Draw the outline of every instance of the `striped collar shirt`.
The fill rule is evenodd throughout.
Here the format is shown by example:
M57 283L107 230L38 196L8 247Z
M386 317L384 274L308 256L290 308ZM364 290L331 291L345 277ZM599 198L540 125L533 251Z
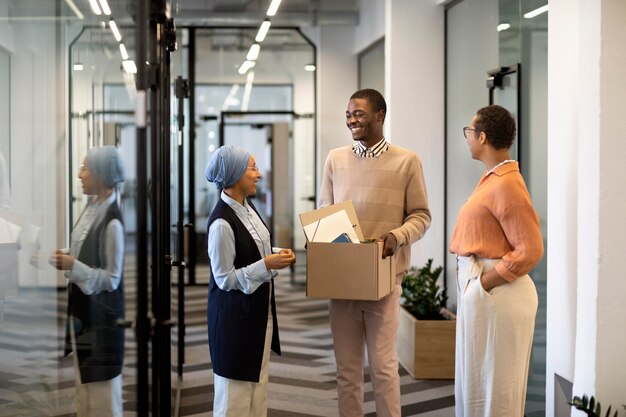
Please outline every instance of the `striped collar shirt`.
M360 141L355 142L352 147L352 151L357 155L364 158L370 158L374 157L377 158L389 149L389 146L384 137L378 143L369 148L365 147Z

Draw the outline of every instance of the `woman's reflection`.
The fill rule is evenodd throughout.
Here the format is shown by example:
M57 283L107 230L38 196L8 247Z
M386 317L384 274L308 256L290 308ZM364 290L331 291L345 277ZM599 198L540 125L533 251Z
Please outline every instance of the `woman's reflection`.
M82 183L82 191L91 198L72 232L69 252L65 250L58 250L50 256L50 263L59 270L64 270L69 283L68 323L66 335L66 355L73 351L77 385L77 416L123 416L121 375L124 347L124 331L117 326L117 321L124 318L124 301L122 277L124 258L124 229L121 213L117 203L117 185L124 180L124 170L122 161L116 148L111 146L91 148L82 165L78 176Z

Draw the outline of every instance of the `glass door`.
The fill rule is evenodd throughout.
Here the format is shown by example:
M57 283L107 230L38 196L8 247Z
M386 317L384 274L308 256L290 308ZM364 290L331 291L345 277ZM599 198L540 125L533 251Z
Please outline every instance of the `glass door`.
M516 134L516 138L510 150L510 155L512 159L517 160L520 164L520 168L522 163L520 151L520 140L521 136L520 131L522 118L520 114L521 108L520 104L521 100L521 64L516 64L488 71L486 75L486 85L489 91L489 105L497 104L507 109L515 119L517 128Z
M518 132L511 153L520 163L520 168L539 217L545 248L547 244L547 158L547 13L531 18L523 18L523 14L533 8L521 0L458 0L446 5L446 95L445 184L445 275L451 308L456 304L456 266L454 256L447 252L459 209L475 187L484 168L481 163L471 159L461 129L467 126L478 109L489 104L498 104L508 109L516 119ZM530 274L536 286L539 298L530 368L525 412L528 417L545 415L545 402L546 286L547 253ZM537 6L547 3L539 0L531 3Z

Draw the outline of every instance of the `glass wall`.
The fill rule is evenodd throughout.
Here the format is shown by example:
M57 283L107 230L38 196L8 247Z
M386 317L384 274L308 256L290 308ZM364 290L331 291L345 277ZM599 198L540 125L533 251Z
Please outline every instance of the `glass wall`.
M198 246L198 262L206 263L206 221L219 196L215 187L204 179L204 168L216 148L223 144L233 144L242 146L254 154L262 171L264 186L260 187L261 193L257 198L258 205L269 224L274 224L273 236L276 245L304 249L305 240L297 214L314 209L316 189L315 178L315 49L298 30L272 27L263 43L254 67L241 75L238 71L257 32L256 28L232 28L196 29L196 85L195 89L196 177L196 230ZM274 211L270 182L278 180L271 175L276 171L289 173L291 181L279 198L288 200L287 208L279 214ZM276 158L273 135L275 124L287 123L288 137L282 148L286 151ZM208 282L207 272L199 272L197 282ZM285 165L285 171L280 171L278 164Z
M71 250L70 236L87 202L78 174L88 149L94 146L111 145L118 147L125 165L131 189L134 175L134 137L133 122L134 76L123 70L120 43L125 45L124 54L134 55L134 28L118 23L119 41L110 22L132 22L127 11L131 2L110 2L110 13L96 15L87 1L48 2L25 0L0 1L0 150L4 156L6 172L0 175L8 181L11 192L6 204L0 204L0 406L0 415L21 416L73 415L76 411L76 377L74 355L66 356L66 330L74 330L76 349L82 349L84 323L75 322L73 327L67 327L68 295L66 272L70 270L68 264L57 270L52 254L59 249ZM122 329L127 342L121 380L121 399L127 415L134 415L133 348L133 332ZM132 272L124 273L123 288L127 290L126 315L120 314L118 319L133 318ZM122 202L122 216L129 220L128 227L132 232L134 217L124 204L133 193L122 187L118 200ZM106 325L114 334L120 331L115 321Z
M104 2L68 1L11 0L0 2L0 152L0 184L4 183L0 204L0 415L71 415L76 412L76 374L72 357L65 357L67 330L82 331L80 326L67 326L68 295L66 275L49 263L57 249L73 249L71 237L90 203L82 181L78 177L89 149L107 144L117 148L125 167L126 179L114 195L121 208L125 260L123 274L125 313L115 318L127 322L136 319L136 246L137 166L135 111L136 96L136 44L132 15L136 1L109 1L110 13L92 8ZM159 190L168 189L170 227L194 210L198 219L194 225L203 236L206 232L206 217L215 202L215 190L204 179L204 166L217 146L224 143L242 144L257 155L266 181L273 181L275 171L288 179L285 196L289 204L286 212L281 214L282 230L275 229L276 240L302 250L305 241L296 214L315 208L315 48L295 29L272 28L264 42L254 71L242 74L237 71L255 37L256 28L240 29L197 29L195 43L195 118L189 122L196 135L196 207L189 207L188 194L181 197L179 180L188 185L190 176L178 174L180 165L188 166L189 138L187 129L179 130L175 82L178 75L188 77L189 29L178 30L178 51L162 61L163 55L150 57L150 65L169 62L169 103L159 101L160 114L149 113L148 125L158 116L172 132L159 143L159 154L170 153L169 179L160 182ZM124 329L125 345L121 389L125 415L136 414L136 386L137 342L133 329ZM184 259L177 229L168 227L170 247L167 253L174 260ZM263 211L271 222L279 223L271 187L266 189ZM169 275L156 286L151 286L151 297L170 287ZM161 308L183 307L165 300ZM157 152L148 145L147 160ZM186 116L189 111L188 99L182 105ZM209 274L198 274L206 283ZM149 207L149 217L155 212L155 207ZM155 351L142 352L149 358Z
M547 241L547 158L547 12L533 17L524 17L525 14L546 4L546 0L463 0L451 3L446 9L446 242L447 249L459 209L475 187L484 168L483 164L471 159L461 128L469 124L477 109L489 104L489 91L486 87L487 71L520 64L521 78L511 77L505 81L503 87L494 89L494 103L507 107L517 119L519 132L517 150L522 172L540 220L545 248ZM545 416L546 272L546 254L530 275L536 284L539 300L527 395L526 416ZM452 306L456 305L456 266L454 256L448 254L446 261L446 277Z

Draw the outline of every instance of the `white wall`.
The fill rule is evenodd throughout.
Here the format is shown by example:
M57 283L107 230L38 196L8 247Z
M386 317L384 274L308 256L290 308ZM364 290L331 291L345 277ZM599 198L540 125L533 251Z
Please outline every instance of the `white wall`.
M550 4L548 52L548 142L548 244L546 249L547 259L547 302L546 409L549 416L554 409L554 374L558 374L572 382L574 374L574 351L576 331L577 245L577 199L578 123L579 115L577 91L570 86L579 85L579 49L576 41L579 37L579 11L570 0L553 0Z
M624 240L626 233L626 190L623 163L626 159L626 131L624 127L624 97L626 97L626 84L624 80L624 69L626 65L626 29L623 22L626 17L626 3L622 0L603 0L600 19L601 25L601 42L599 76L599 139L599 207L598 256L597 273L598 277L596 335L596 381L595 392L606 408L611 403L614 409L625 403L624 390L626 386L626 334L624 330L626 282L623 278Z
M354 32L354 53L357 55L384 36L386 27L385 24L385 1L377 0L359 0L359 23Z
M62 137L65 109L59 106L58 94L64 94L57 89L59 71L63 71L63 53L57 53L58 34L56 25L52 23L22 24L2 23L0 34L0 44L12 45L11 56L11 169L12 209L20 215L24 224L33 224L40 228L39 237L42 252L46 253L60 245L58 230L65 227L64 216L56 216L64 207L58 193L64 185L57 180L64 174L58 172L58 161L65 159L65 143ZM24 247L20 254L20 284L24 286L39 285L57 285L56 274L45 266L39 272L29 264L30 256Z
M443 188L444 56L444 8L434 0L417 2L410 0L388 0L384 3L376 0L362 0L359 24L356 28L350 27L324 27L308 30L307 34L316 42L318 49L318 184L323 171L323 165L329 150L352 142L345 126L344 113L350 96L357 89L358 53L385 35L385 84L388 115L385 124L385 135L393 143L416 152L422 161L428 189L430 207L433 214L433 222L425 237L412 248L412 264L421 265L429 258L434 258L436 264L443 264Z
M432 223L424 238L412 247L412 265L422 266L428 258L434 258L434 265L443 265L444 235L444 147L444 8L434 0L387 0L385 12L386 25L385 48L385 84L388 113L386 124L386 137L394 144L411 150L417 153L422 161L432 216Z
M599 71L601 42L600 35L600 22L601 2L580 2L581 20L579 30L579 55L580 81L584 81L584 87L578 90L579 109L578 126L578 145L579 149L578 164L578 211L577 222L578 228L577 303L574 386L574 394L588 393L593 395L595 383L595 366L593 358L595 354L597 341L596 336L599 246L598 231L600 194L599 183L600 111L600 82Z
M626 305L623 301L626 285L623 275L623 237L626 232L626 222L623 217L626 207L625 176L621 167L626 156L626 136L623 126L623 98L626 94L622 68L625 64L626 30L623 26L626 6L622 0L585 1L551 0L550 5L549 31L548 166L548 292L546 411L552 417L554 408L554 373L558 374L573 382L573 395L594 395L605 406L621 407L626 379L626 336L623 331L623 319L626 315ZM583 415L574 410L571 415Z
M357 60L354 52L354 27L342 27L324 26L319 29L317 85L318 91L317 113L318 121L318 179L317 183L319 188L325 160L330 149L351 144L352 140L345 124L345 113L349 97L357 90Z

